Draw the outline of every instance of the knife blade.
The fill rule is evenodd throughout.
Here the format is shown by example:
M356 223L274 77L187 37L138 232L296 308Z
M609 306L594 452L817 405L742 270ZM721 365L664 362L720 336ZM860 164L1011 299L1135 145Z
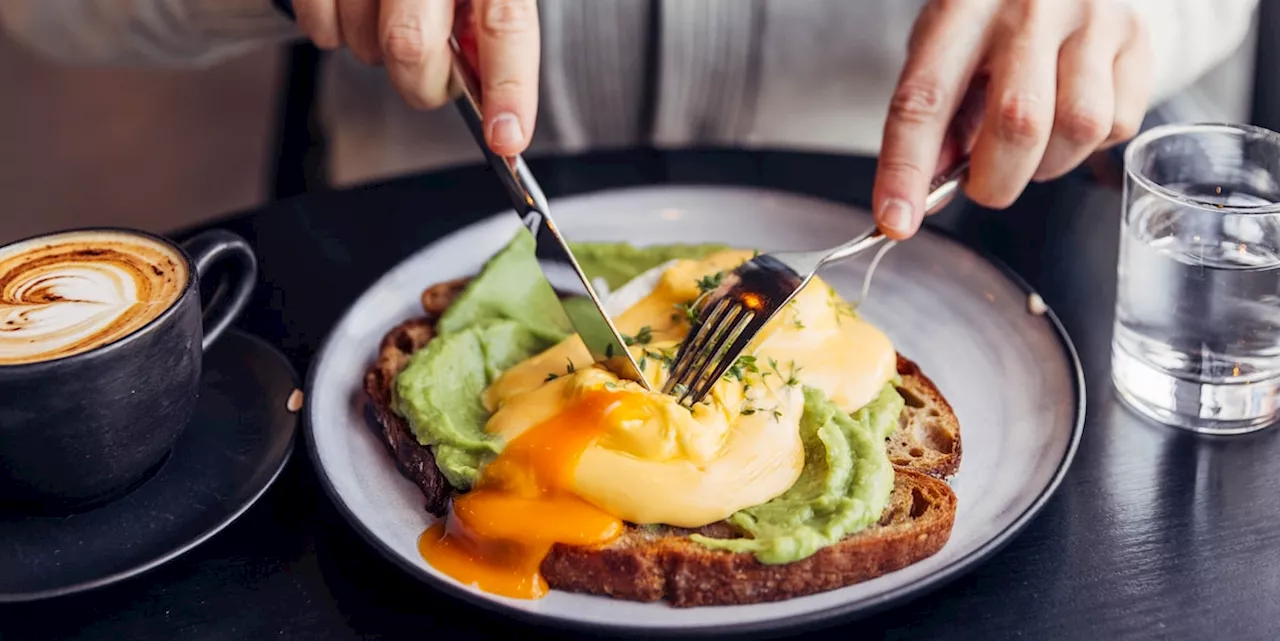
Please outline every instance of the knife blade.
M494 153L485 141L483 120L480 109L481 90L470 55L475 49L464 49L459 40L459 34L466 38L466 23L471 12L460 8L456 13L454 34L448 40L453 53L454 89L461 94L455 101L465 123L511 198L513 207L523 226L534 239L537 262L548 282L559 292L588 299L592 305L560 305L566 318L578 333L594 360L619 376L637 382L649 391L653 389L628 349L624 338L605 311L600 298L572 252L551 215L551 209L538 183L520 155L507 158ZM462 2L456 6L463 7L468 3Z

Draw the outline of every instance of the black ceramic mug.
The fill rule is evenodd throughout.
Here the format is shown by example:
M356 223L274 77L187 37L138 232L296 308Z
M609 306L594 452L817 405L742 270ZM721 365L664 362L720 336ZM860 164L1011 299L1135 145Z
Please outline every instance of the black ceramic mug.
M104 501L132 489L161 464L190 419L197 400L203 353L244 309L256 280L258 264L250 247L242 238L222 230L207 231L179 245L149 233L123 229L88 229L51 234L0 246L0 505L21 510L59 510ZM202 302L201 281L225 262L224 277L207 304Z

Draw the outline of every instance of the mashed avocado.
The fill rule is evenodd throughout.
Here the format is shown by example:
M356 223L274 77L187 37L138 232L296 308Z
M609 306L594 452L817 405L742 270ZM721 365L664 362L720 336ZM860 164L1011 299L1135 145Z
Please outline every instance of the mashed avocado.
M438 467L454 487L465 490L473 486L481 469L503 446L483 430L489 416L481 400L483 392L502 371L540 352L572 333L555 295L534 263L532 239L522 231L490 261L437 323L441 335L413 355L394 387L394 409L405 417L419 442L433 447ZM806 462L797 482L786 492L768 502L734 514L730 519L748 538L726 540L693 535L695 541L712 548L753 553L762 563L785 563L801 559L877 521L892 489L894 474L885 449L885 439L894 430L904 402L894 387L888 384L876 399L850 416L842 413L820 390L805 388L805 409L800 424ZM593 278L602 278L615 289L646 270L676 258L700 258L723 247L714 245L678 245L638 247L623 243L583 243L573 247L586 274Z
M707 244L681 244L639 247L624 243L592 243L571 243L574 254L583 270L589 277L605 279L611 289L617 289L642 273L672 260L681 259L701 259L712 253L726 249L725 245Z
M819 390L805 387L805 409L799 426L805 450L805 463L800 477L788 491L766 503L737 512L728 520L751 538L716 539L694 534L691 539L709 547L737 552L752 552L761 563L789 563L805 558L878 520L893 488L894 472L885 447L885 440L896 426L904 401L892 384L885 386L877 398L851 415L844 414Z

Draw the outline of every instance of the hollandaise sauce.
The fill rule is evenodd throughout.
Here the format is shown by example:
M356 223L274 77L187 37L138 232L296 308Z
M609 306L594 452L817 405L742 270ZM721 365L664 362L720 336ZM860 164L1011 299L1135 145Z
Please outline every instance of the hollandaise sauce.
M531 428L509 443L499 456L484 469L475 489L453 500L448 515L421 535L418 548L426 561L441 572L484 591L515 598L534 599L542 597L549 588L538 570L542 561L557 542L580 546L606 543L623 532L622 521L571 493L570 489L577 464L584 450L599 436L607 415L624 405L622 395L608 390L593 390L559 414Z

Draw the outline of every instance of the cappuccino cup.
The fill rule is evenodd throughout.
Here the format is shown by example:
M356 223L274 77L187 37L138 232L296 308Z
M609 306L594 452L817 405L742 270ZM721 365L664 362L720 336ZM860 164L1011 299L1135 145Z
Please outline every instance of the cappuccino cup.
M208 231L179 244L142 231L105 228L58 232L0 246L0 506L23 511L72 508L99 503L131 490L160 465L191 418L198 395L203 353L245 307L257 278L257 262L248 242L224 230ZM223 280L207 302L202 301L201 284L220 265Z

